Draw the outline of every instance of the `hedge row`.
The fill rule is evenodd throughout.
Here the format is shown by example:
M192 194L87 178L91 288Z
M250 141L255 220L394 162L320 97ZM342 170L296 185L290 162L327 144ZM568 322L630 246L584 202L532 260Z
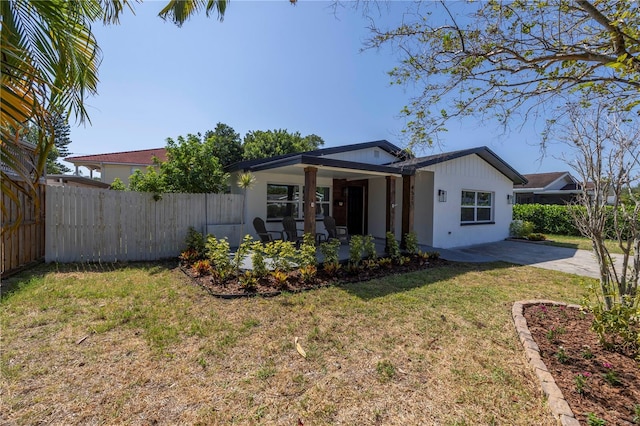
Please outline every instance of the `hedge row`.
M517 204L513 206L513 219L528 221L534 224L534 232L539 233L566 235L574 235L579 236L580 234L573 221L573 216L568 209L585 209L581 206L569 205L553 205L531 204ZM613 207L606 207L610 213L607 222L605 232L608 238L614 238L615 234L613 231ZM630 232L627 236L631 237Z
M519 220L528 221L534 224L534 232L538 233L542 233L579 236L580 234L573 221L573 217L568 209L572 208L581 208L581 207L562 205L524 204L515 204L513 207L513 220Z

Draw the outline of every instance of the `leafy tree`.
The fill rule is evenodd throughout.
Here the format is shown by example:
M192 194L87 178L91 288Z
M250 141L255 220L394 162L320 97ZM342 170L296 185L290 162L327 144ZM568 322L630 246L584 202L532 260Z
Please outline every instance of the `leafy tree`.
M214 131L208 130L204 135L204 139L211 144L215 153L223 167L242 160L243 152L242 144L240 136L233 128L223 123L218 122Z
M111 184L109 189L113 190L122 191L126 190L126 187L120 178L116 177L112 183Z
M175 142L172 138L167 138L167 161L160 165L161 174L165 184L166 192L207 193L223 192L226 188L228 176L222 169L222 165L216 155L215 146L216 138L210 138L203 141L201 135L189 134L185 137L179 136Z
M617 304L630 304L637 295L640 269L640 198L630 190L640 179L636 172L640 164L640 147L637 142L640 137L640 127L634 120L630 120L629 113L609 112L609 105L599 104L589 108L573 104L569 109L570 120L553 134L575 151L575 158L569 163L580 177L584 189L589 182L591 189L579 195L580 209L570 209L578 228L583 235L591 239L594 253L600 269L600 290L605 309L610 310ZM622 263L615 263L604 241L607 236L612 237L623 254ZM613 207L608 205L613 199Z
M561 93L568 103L598 97L605 98L612 109L629 110L638 106L640 86L640 3L612 0L550 0L512 1L490 0L476 3L418 2L414 12L405 14L402 25L393 29L384 29L372 24L373 35L367 46L375 48L390 44L401 54L401 63L389 73L394 84L414 83L419 92L402 111L408 120L406 131L410 134L412 144L430 143L453 117L493 115L505 125L522 116L526 120L552 105L562 110L563 102L556 97Z
M325 143L322 138L314 134L302 137L299 132L290 133L286 130L280 129L279 130L257 131L251 131L246 134L243 145L244 151L244 159L247 160L266 158L273 156L308 151L317 149Z

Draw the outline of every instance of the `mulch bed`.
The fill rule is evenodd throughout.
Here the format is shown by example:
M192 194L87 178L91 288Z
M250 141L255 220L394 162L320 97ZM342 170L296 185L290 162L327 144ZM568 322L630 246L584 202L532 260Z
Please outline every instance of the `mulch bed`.
M587 424L588 412L605 421L607 425L635 425L640 424L640 391L640 364L628 353L606 351L599 342L598 337L591 329L592 315L575 308L561 306L539 305L526 308L524 314L530 331L541 352L541 357L558 385L577 419L583 424Z
M361 268L356 271L350 271L345 264L333 275L327 274L320 265L315 276L311 280L304 281L297 270L289 272L287 282L281 287L271 275L258 279L254 289L248 290L242 287L238 277L233 277L222 282L213 278L210 274L200 276L190 265L182 264L181 268L192 280L216 297L229 298L256 296L263 296L268 297L277 295L284 291L289 292L298 292L343 283L348 283L366 281L391 275L410 272L447 265L447 261L443 259L432 259L425 261L416 256L410 258L409 262L403 265L393 265L389 268L382 266L374 268Z

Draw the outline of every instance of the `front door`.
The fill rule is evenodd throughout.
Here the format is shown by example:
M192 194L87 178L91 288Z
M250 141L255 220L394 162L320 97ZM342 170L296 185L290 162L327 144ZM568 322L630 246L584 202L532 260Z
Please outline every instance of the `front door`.
M365 235L365 192L363 186L347 186L347 223L348 233L351 235Z

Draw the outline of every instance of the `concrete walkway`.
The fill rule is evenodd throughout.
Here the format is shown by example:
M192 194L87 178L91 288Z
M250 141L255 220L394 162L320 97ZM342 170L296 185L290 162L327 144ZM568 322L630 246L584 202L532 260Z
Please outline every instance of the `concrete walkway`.
M525 265L564 272L594 278L599 278L597 261L591 251L524 242L514 241L499 241L499 242L449 249L429 249L439 251L442 258L452 261L463 262L484 262L503 261L521 265ZM614 255L618 265L622 263L622 255Z

